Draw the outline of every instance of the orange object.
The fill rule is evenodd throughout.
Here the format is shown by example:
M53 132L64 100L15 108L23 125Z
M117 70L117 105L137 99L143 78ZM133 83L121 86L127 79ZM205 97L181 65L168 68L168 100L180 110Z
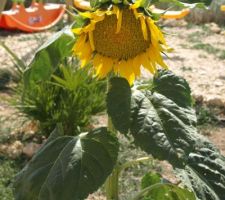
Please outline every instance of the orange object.
M50 28L59 22L65 12L65 5L59 4L54 4L46 3L48 4L38 3L34 1L33 1L30 7L25 9L24 5L20 4L14 3L11 9L7 11L3 11L1 14L0 25L1 28L12 30L17 29L27 32L36 32L45 30Z
M221 11L225 11L225 5L222 5L221 7Z
M151 6L150 9L151 9L153 13L160 14L161 14L161 18L166 19L181 19L188 15L190 13L190 9L184 9L180 11L169 11L156 8L153 6Z
M151 6L150 9L151 9L153 13L160 14L161 14L161 18L166 19L181 19L188 15L190 13L190 9L184 9L180 11L168 11L156 8L153 6ZM74 0L74 6L79 9L84 10L91 10L91 7L89 2L88 1L80 0Z
M74 5L77 9L84 10L91 10L90 2L82 0L74 0Z

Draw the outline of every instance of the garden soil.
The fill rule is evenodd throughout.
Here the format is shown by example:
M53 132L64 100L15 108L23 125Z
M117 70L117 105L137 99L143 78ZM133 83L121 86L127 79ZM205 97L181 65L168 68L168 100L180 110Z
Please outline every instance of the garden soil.
M164 29L169 46L174 50L165 57L165 61L169 65L170 69L178 75L183 76L189 83L192 90L192 93L196 100L212 106L220 107L224 115L225 111L225 32L223 28L210 24L198 26L188 24L184 22L174 22L164 22ZM18 32L9 32L0 30L0 41L5 43L9 48L28 64L31 60L35 53L35 50L49 37L54 33L50 32L46 32L29 34ZM221 151L224 156L225 154L225 130L224 126L211 130L207 130L208 137ZM7 118L7 116L11 116L15 110L9 103L11 92L7 90L0 90L0 118ZM0 71L9 69L12 74L15 69L11 58L5 50L0 45ZM104 197L97 193L93 196L90 196L89 200L100 199L104 200ZM149 78L150 74L144 70L143 78ZM0 120L0 127L4 126ZM222 114L223 121L225 118ZM9 121L7 126L10 126ZM106 121L104 118L103 123Z

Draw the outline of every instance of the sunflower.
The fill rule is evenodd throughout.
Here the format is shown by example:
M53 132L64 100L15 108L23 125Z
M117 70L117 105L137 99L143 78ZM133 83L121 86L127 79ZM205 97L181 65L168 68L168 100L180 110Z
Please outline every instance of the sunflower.
M108 73L113 72L117 75L126 78L131 85L136 77L140 76L140 69L142 65L153 74L157 72L157 64L167 69L167 65L163 61L161 53L166 51L168 47L161 31L150 16L139 10L139 0L134 4L126 5L122 5L117 4L109 6L106 8L100 8L94 11L79 13L86 21L85 25L81 27L73 29L74 33L79 36L73 48L74 55L78 56L81 61L81 67L83 67L90 62L92 62L96 75L100 78L106 77Z

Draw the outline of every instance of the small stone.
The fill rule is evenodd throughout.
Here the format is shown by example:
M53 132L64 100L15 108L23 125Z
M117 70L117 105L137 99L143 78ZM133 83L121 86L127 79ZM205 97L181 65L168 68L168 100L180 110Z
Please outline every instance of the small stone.
M23 150L23 144L19 141L15 141L15 142L7 146L6 151L5 153L10 157L15 159L16 158L20 156L22 154Z
M196 102L201 103L203 103L204 99L203 95L198 94L194 94L193 96Z
M210 23L208 26L211 32L218 34L221 33L221 28L215 23Z
M225 102L223 102L221 98L217 97L209 97L206 99L206 103L209 105L221 107L224 107L225 106Z
M42 145L35 143L31 142L31 143L26 144L24 148L23 147L23 152L27 157L31 158L34 154L40 147Z
M215 81L215 83L214 83L216 87L219 87L224 85L222 81Z
M185 27L189 24L184 20L180 20L172 19L168 19L164 21L163 25L167 26L168 27Z

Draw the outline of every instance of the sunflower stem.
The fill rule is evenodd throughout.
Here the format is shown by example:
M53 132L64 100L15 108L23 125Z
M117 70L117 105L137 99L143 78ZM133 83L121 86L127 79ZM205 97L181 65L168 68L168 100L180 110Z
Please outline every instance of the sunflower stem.
M118 191L119 186L118 182L119 178L119 168L116 166L113 170L112 174L108 177L105 184L106 196L107 200L119 200L119 196Z
M105 188L106 196L107 200L119 200L119 168L120 168L118 164L117 163L113 170L111 174L107 179L105 183ZM108 117L108 130L114 134L117 134L117 131L114 126L110 117L109 115ZM108 78L107 86L107 90L108 92L110 85L109 80Z

